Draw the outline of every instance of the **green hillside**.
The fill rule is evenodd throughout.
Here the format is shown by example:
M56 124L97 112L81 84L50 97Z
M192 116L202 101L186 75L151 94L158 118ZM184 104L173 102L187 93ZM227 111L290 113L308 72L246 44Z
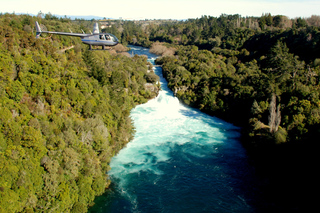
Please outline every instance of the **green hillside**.
M283 16L273 16L266 14L259 18L242 18L237 15L222 15L218 18L204 16L202 18L174 24L160 26L150 34L150 39L155 40L166 41L166 46L174 47L176 51L174 55L163 57L157 61L163 65L163 71L168 81L168 86L175 92L176 96L186 104L200 109L209 114L217 116L242 127L246 143L250 142L254 146L279 144L287 142L292 143L300 142L314 144L320 133L320 92L319 88L320 62L320 39L319 16L314 16L308 19L300 19L291 20Z
M45 36L40 39L35 39L35 20L45 26L48 30L81 32L82 26L67 19L60 19L48 16L44 19L23 15L19 16L4 13L0 17L0 198L0 212L86 212L88 207L93 201L95 196L101 195L109 184L107 175L110 159L131 140L134 130L129 115L131 109L137 104L143 103L157 94L144 88L146 83L154 83L155 79L152 73L148 73L149 65L145 57L135 56L131 58L114 52L102 51L87 51L87 46L82 45L80 39L72 37L60 36Z

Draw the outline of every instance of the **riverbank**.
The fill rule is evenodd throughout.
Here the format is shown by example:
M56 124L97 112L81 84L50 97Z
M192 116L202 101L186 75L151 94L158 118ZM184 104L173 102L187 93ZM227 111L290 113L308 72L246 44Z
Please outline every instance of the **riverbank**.
M138 105L131 113L136 129L135 137L111 162L112 169L109 173L112 183L111 188L102 196L95 200L96 205L90 209L90 212L121 212L126 211L155 212L200 211L205 209L220 212L281 212L286 211L297 212L314 207L310 191L313 182L309 168L304 160L299 160L304 151L300 153L290 152L291 158L279 160L278 156L284 151L264 150L263 156L244 148L239 141L239 136L238 128L219 119L207 115L181 104L167 86L167 82L163 78L161 82L163 88L158 97L142 105ZM145 48L136 48L141 54L145 54ZM289 165L295 154L299 156ZM157 71L161 75L160 67L156 67Z
M1 32L0 59L1 65L0 90L0 212L85 212L96 196L101 195L108 185L107 172L110 168L109 164L112 157L122 149L132 138L134 130L130 117L130 110L138 104L144 103L149 99L155 96L156 92L150 92L148 83L153 83L153 77L148 73L147 58L138 56L131 58L116 53L105 51L88 51L87 45L81 46L76 38L59 36L46 39L36 39L31 29L36 20L51 29L58 24L61 30L68 29L75 31L79 29L78 25L67 20L62 22L58 20L46 19L24 15L18 16L14 14L2 14L0 18ZM14 32L7 36L4 32Z
M111 169L109 173L112 183L110 191L102 196L96 199L96 206L92 207L91 212L122 212L127 211L132 212L136 211L143 212L182 212L211 211L223 212L227 209L249 212L261 206L255 207L257 203L255 194L258 186L251 166L247 164L247 158L242 147L237 139L239 137L238 128L219 119L210 116L181 104L168 87L160 67L156 67L156 71L160 78L162 89L158 97L134 108L131 113L136 131L134 139L113 158L110 165ZM147 48L135 48L142 54L146 54ZM255 189L248 193L244 190L245 186ZM149 60L155 59L149 55Z
M226 73L237 71L219 57L207 51L200 51L188 48L180 50L176 57L163 57L158 61L163 67L163 75L167 79L169 88L174 92L181 102L189 106L197 108L204 112L240 126L242 127L241 143L246 148L250 161L255 168L258 175L262 177L265 181L263 189L265 198L273 202L273 206L269 206L267 212L290 210L294 212L299 212L314 205L310 201L313 197L308 191L315 185L314 172L316 157L315 137L309 137L299 140L290 140L290 142L286 142L281 139L282 135L278 135L270 133L270 127L265 125L265 129L252 125L258 120L250 119L255 116L261 120L266 119L268 121L270 100L259 102L258 106L253 106L254 99L250 98L253 88L238 82L234 73ZM246 71L245 75L250 75L249 70ZM243 69L244 73L245 66L237 70ZM284 196L289 199L283 200ZM239 79L245 78L241 75ZM251 69L255 67L253 63ZM256 115L260 113L260 117ZM257 130L261 128L259 132Z

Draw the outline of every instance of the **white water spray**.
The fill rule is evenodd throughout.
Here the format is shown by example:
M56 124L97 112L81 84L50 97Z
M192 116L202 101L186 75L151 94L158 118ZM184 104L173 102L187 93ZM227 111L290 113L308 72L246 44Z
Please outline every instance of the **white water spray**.
M216 202L217 210L221 207L219 203L224 202L226 195L234 189L228 183L233 180L224 165L224 154L220 153L220 147L239 147L235 141L239 137L238 128L217 118L209 116L197 110L182 105L179 101L166 86L162 84L163 89L156 98L144 104L138 106L131 111L131 115L136 131L134 139L111 160L109 175L116 184L120 194L130 202L131 212L149 212L151 207L153 212L172 211L176 209L182 211L183 206L190 195L196 192L208 197L204 200L195 196L192 206L196 208L201 203L208 208L213 205L209 202ZM249 208L245 202L239 201L240 194L230 195L231 202L236 208L245 209ZM168 204L163 201L168 200L181 200L181 204ZM165 82L161 73L157 73L160 77L160 82ZM240 159L245 155L242 153L235 153ZM212 193L220 193L215 198L210 197ZM119 206L118 211L123 210Z

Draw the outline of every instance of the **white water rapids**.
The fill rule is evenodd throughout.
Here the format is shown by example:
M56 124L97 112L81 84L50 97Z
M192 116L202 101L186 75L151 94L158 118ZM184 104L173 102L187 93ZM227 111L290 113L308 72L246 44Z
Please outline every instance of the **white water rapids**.
M238 140L240 135L238 127L214 117L205 114L197 110L182 105L168 88L167 83L163 77L161 68L157 67L154 72L160 76L162 89L156 98L136 107L132 110L131 115L136 131L134 139L112 159L109 174L113 183L112 190L107 192L107 196L100 203L94 212L256 212L251 202L256 195L254 176L252 168L249 164L245 151ZM154 62L154 55L148 53L148 49L137 47L132 47L135 54L148 54L150 62Z

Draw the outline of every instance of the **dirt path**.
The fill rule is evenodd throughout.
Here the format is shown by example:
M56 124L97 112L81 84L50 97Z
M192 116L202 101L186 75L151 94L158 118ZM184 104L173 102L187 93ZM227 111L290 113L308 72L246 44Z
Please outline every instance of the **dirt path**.
M67 50L74 48L74 45L71 46L66 48L64 48L62 49L58 51L58 52L62 53L66 51Z

